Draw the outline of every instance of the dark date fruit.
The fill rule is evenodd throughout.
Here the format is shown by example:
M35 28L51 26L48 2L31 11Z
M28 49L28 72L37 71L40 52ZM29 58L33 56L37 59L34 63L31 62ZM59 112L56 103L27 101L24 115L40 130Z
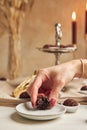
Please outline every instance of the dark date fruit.
M41 95L39 95L36 102L36 108L40 110L44 110L49 108L50 107L50 103L49 99L45 96Z
M72 99L66 99L63 103L63 105L68 106L77 106L78 104L78 102L76 100Z
M87 85L83 85L85 86L82 86L80 90L87 90Z
M30 98L30 97L26 91L24 92L22 92L19 97L20 98Z

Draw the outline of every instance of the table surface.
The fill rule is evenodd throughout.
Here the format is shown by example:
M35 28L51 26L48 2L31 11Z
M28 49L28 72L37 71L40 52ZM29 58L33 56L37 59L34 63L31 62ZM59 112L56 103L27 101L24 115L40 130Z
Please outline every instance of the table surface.
M83 130L81 129L87 130L87 105L80 105L79 109L75 112L77 113L66 113L59 118L53 120L43 121L37 121L31 120L24 118L17 114L15 107L0 106L0 130L7 130L5 129L12 130L20 129L23 130L51 130L55 129L56 130ZM84 81L80 79L80 82L79 80L75 80L72 84L71 82L71 89L72 87L72 86L76 86L76 88L78 88L77 85L80 86L80 85L82 86L83 84L87 84L87 81ZM11 86L10 85L9 87L6 83L2 82L0 84L0 89L2 85L3 87L1 88L3 88L1 92L2 92L6 91L6 89L7 85L11 90ZM75 93L76 89L75 88L75 91L73 90ZM70 86L69 87L70 89ZM74 87L73 88L74 90ZM7 90L8 92L8 89ZM71 92L72 94L72 91ZM1 96L1 93L0 94Z
M51 120L45 121L37 121L31 120L24 118L17 114L16 109L15 111L15 107L10 107L0 106L0 130L7 130L5 129L12 130L19 130L17 129L26 130L44 130L42 129L49 130L54 130L52 129L59 130L83 130L81 129L87 130L87 105L80 105L79 109L74 113L66 113L59 118Z

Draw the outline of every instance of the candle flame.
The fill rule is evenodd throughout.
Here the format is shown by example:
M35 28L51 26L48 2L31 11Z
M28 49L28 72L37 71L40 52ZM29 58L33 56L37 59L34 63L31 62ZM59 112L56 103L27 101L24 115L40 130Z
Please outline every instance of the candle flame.
M72 18L74 22L76 19L76 12L74 11L72 14Z
M86 3L86 11L87 9L87 1Z

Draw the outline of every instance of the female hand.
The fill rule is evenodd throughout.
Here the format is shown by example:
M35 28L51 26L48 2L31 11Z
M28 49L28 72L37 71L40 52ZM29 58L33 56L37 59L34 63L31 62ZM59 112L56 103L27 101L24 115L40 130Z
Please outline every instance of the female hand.
M75 60L65 63L55 66L43 69L38 71L38 72L34 80L30 85L27 90L27 91L31 98L31 100L33 107L35 107L37 99L37 97L39 94L43 94L47 96L50 99L48 100L52 100L53 102L52 106L54 106L56 103L58 99L59 95L59 93L64 86L73 79L73 78L77 73L80 68L80 66L78 64L80 63L79 60Z

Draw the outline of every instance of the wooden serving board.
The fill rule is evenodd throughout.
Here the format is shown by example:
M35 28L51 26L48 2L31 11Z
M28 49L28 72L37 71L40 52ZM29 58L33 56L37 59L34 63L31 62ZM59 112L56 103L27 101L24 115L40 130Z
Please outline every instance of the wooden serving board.
M25 99L12 99L0 98L0 106L8 106L13 107L19 104L19 103L23 103L30 100Z

